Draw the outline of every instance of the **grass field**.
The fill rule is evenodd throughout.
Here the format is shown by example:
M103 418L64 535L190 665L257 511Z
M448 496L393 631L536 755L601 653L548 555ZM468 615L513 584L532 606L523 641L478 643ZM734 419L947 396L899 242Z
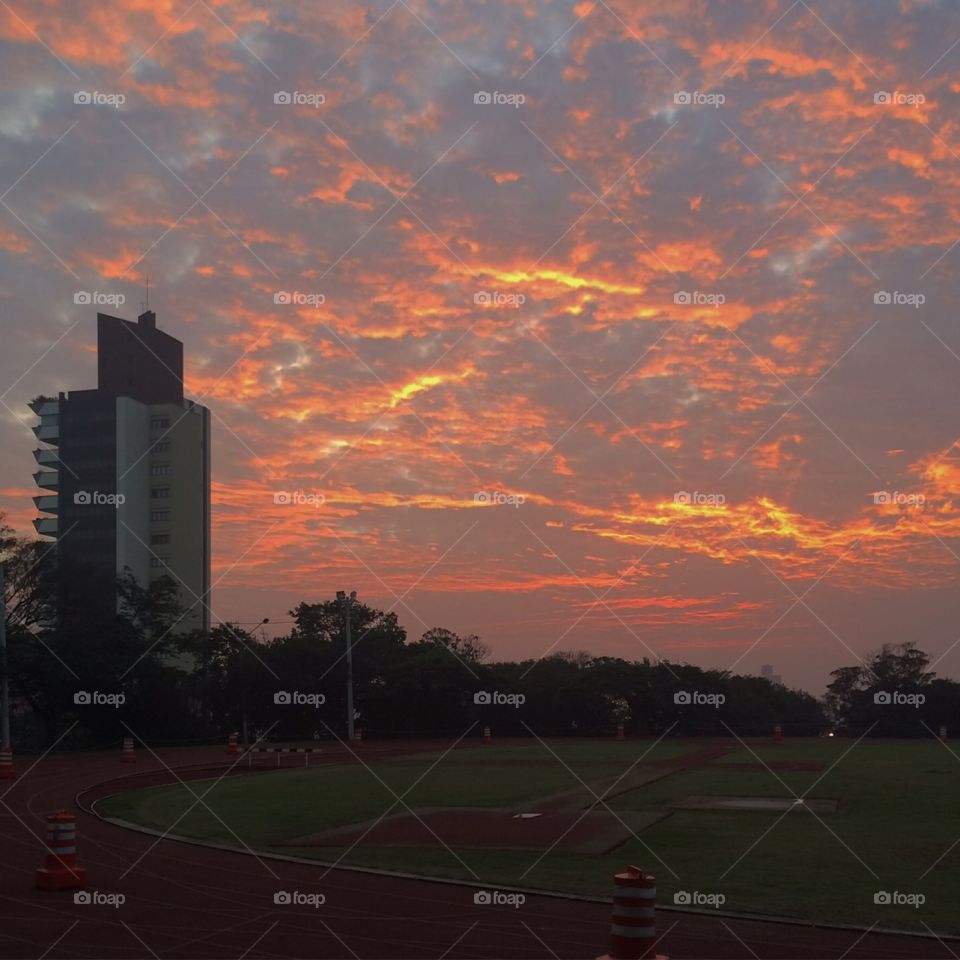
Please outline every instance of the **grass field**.
M678 891L724 895L726 910L945 933L960 933L960 760L935 741L848 741L835 739L788 741L737 747L715 761L681 770L660 766L661 779L610 798L611 817L660 812L666 816L604 856L540 850L456 848L451 852L439 843L414 847L355 846L341 862L497 884L608 895L611 874L632 862L657 875L660 903L669 903ZM577 809L593 799L580 785L619 776L651 746L642 742L552 741L548 744L499 744L491 747L384 760L365 767L352 764L292 770L214 781L139 790L100 801L99 812L181 835L268 850L309 834L378 817L393 805L393 813L402 812L396 793L414 810L430 807L521 808L549 796L578 788ZM671 810L675 802L692 795L829 798L840 801L835 814ZM640 766L691 756L712 743L673 741L657 744ZM345 854L342 847L283 846L283 852L333 861ZM875 892L923 894L921 907L874 904ZM783 763L820 763L818 771L779 768ZM210 788L204 799L216 816L194 800Z

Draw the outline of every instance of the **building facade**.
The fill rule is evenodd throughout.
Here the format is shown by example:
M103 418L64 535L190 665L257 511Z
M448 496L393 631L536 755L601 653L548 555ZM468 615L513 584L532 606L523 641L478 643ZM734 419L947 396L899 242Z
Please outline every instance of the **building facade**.
M90 601L107 609L117 609L116 577L129 572L143 586L166 574L177 584L181 606L187 611L174 630L209 629L210 556L210 420L208 408L183 397L183 344L157 328L155 313L147 310L136 323L98 313L98 388L61 392L57 398L38 397L29 405L40 421L33 429L42 446L34 451L38 467L34 477L42 492L33 499L43 516L34 521L38 534L56 539L58 556L88 573L93 591Z

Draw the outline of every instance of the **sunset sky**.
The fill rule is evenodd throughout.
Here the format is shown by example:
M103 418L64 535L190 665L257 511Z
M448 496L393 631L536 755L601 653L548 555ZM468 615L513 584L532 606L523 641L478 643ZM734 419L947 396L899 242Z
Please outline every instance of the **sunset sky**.
M212 408L214 619L284 621L292 604L355 588L364 602L395 610L412 637L435 625L478 634L504 659L575 649L633 658L655 656L755 674L769 662L787 683L821 692L831 670L886 642L919 641L942 675L960 677L960 428L960 337L956 312L960 250L960 12L953 0L711 0L256 2L121 0L105 4L12 0L0 6L0 446L0 506L21 534L32 533L32 396L95 385L96 306L75 305L77 290L127 298L105 312L136 319L147 272L159 326L185 342L188 395ZM301 491L303 503L274 503L279 491Z

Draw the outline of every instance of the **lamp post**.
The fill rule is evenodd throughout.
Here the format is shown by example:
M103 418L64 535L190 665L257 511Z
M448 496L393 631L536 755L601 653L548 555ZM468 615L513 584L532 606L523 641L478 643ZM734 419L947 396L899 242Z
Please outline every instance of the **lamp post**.
M337 591L337 600L340 607L344 625L346 648L347 680L347 736L348 742L352 742L354 737L353 672L351 626L351 609L356 602L357 595L356 591L352 591L348 598L344 591Z
M7 661L6 638L6 615L4 569L3 563L0 561L0 746L5 750L9 751L11 747L10 734L8 672Z

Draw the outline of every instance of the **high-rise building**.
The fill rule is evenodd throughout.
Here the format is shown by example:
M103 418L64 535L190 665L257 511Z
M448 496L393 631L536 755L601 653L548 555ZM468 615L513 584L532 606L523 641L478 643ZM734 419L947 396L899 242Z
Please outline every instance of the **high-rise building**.
M94 587L90 602L116 610L116 577L130 572L143 587L166 573L178 584L180 604L188 611L176 628L177 632L209 626L210 558L210 421L208 408L183 397L183 343L157 328L155 314L148 310L135 323L101 313L97 315L98 388L61 392L58 398L38 397L30 405L40 422L33 429L42 446L34 451L39 470L33 476L43 493L34 498L39 511L47 515L34 521L38 533L56 539L58 557L85 571Z
M781 675L775 674L773 671L773 666L768 664L761 665L761 677L775 684L781 684L782 680Z

